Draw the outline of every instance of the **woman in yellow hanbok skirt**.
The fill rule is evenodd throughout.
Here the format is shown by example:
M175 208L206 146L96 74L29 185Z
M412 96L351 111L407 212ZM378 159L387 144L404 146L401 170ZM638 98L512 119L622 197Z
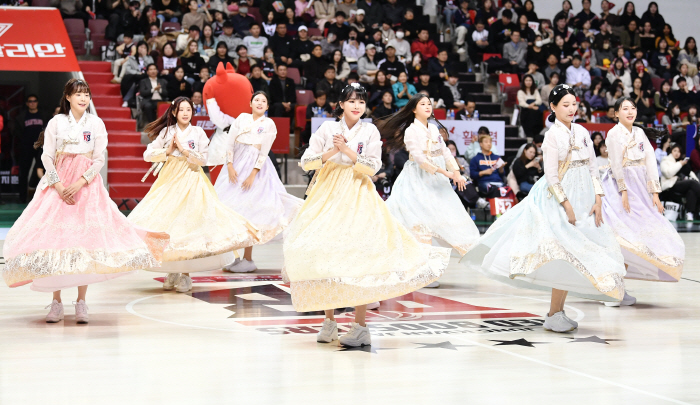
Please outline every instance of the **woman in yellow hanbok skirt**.
M403 295L428 285L441 276L449 261L449 250L419 243L406 228L392 216L376 190L371 178L381 167L381 140L376 126L361 121L366 109L367 92L358 85L346 87L341 93L339 105L335 112L340 121L324 123L311 137L309 146L302 158L303 170L317 170L304 204L285 234L284 252L285 258L285 278L290 281L292 300L295 310L301 312L325 310L326 318L316 341L328 343L338 339L338 330L333 308L356 307L355 319L349 332L340 338L341 345L358 346L371 344L370 332L365 323L366 304Z
M144 160L155 163L152 168L158 177L149 192L128 217L131 222L143 228L166 232L171 235L170 244L163 253L163 267L151 270L169 273L162 287L167 290L175 289L179 292L186 292L192 289L192 281L188 273L220 269L236 260L235 250L251 246L258 241L258 230L242 217L219 201L213 186L200 167L206 163L209 140L202 128L190 125L193 109L192 101L185 97L178 97L171 105L165 114L146 128L153 141L144 153Z

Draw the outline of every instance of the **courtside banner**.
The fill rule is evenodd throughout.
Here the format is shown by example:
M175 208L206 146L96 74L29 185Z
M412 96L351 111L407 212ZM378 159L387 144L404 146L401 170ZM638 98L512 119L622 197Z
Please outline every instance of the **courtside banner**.
M80 72L80 70L71 43L59 11L53 8L6 7L0 7L0 71Z

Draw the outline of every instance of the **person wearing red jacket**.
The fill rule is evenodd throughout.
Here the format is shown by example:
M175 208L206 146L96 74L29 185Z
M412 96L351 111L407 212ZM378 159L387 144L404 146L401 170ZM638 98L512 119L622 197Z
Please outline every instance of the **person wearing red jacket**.
M429 31L426 29L421 29L418 34L417 40L414 40L411 46L411 51L413 55L416 52L420 52L423 56L424 60L426 60L437 56L438 52L438 48L433 41L429 39Z

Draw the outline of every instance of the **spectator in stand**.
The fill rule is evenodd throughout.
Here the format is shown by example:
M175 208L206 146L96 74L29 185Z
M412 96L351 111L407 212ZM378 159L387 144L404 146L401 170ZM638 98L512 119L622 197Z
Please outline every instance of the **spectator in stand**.
M18 162L19 168L19 195L20 203L27 203L28 186L36 187L39 179L43 174L43 166L41 158L42 152L41 148L35 150L34 145L38 140L40 133L43 131L51 117L49 112L40 109L38 98L35 94L31 94L26 97L25 107L17 115L13 129L12 134L17 143L17 154L15 157ZM35 168L34 172L30 173L33 163Z
M470 36L467 37L467 50L471 61L478 66L479 62L483 60L483 54L490 52L490 44L489 39L490 35L488 30L485 29L486 25L484 20L477 19L475 25L475 29Z
M395 38L388 41L387 45L393 46L396 51L396 56L402 61L407 64L411 63L412 59L411 44L404 39L405 35L405 31L399 27L396 32Z
M478 111L476 111L476 102L468 97L464 104L464 108L456 114L456 119L459 120L471 121L474 120L479 120Z
M158 78L158 68L153 62L147 66L147 77L143 79L139 82L139 92L142 100L141 107L145 119L147 123L153 122L157 117L157 106L159 101L167 101L169 96L167 89L168 84L166 80L162 78Z
M675 60L674 55L671 49L669 49L666 39L662 38L658 41L656 53L655 51L650 60L650 65L654 68L656 75L665 79L670 79L672 76L672 67L675 65L674 60Z
M259 9L261 16L268 16L269 13L273 13L273 21L278 22L284 21L285 15L285 10L288 8L294 8L294 0L261 0Z
M661 111L666 112L671 102L671 90L672 86L668 80L666 80L662 83L660 91L659 91L654 94L654 105L657 111Z
M341 53L344 58L348 62L353 65L354 69L358 68L357 67L357 63L361 57L365 54L365 44L359 41L358 35L360 35L355 28L350 28L349 36L347 41L343 44L342 52Z
M247 49L245 45L239 45L236 51L239 57L238 59L234 60L233 64L235 68L236 72L247 77L250 77L251 67L257 64L256 60L248 57Z
M631 79L633 83L636 78L641 79L642 83L642 90L652 92L654 89L652 82L651 77L646 71L643 59L636 59L632 65L633 69L631 73Z
M683 118L682 122L686 125L697 125L698 123L698 110L696 105L695 104L691 104L688 109L688 114Z
M635 4L631 1L627 1L624 6L622 14L620 15L617 26L627 27L630 21L635 21L638 25L641 21L636 14Z
M426 91L430 98L434 99L439 98L440 94L438 85L435 81L431 81L431 76L430 72L426 69L421 69L418 74L419 82L415 86L417 92Z
M223 32L217 39L217 48L220 43L225 43L230 51L228 56L232 58L237 55L235 54L235 50L237 46L243 43L242 39L234 34L233 24L228 20L223 23Z
M215 38L216 37L220 36L223 32L223 25L226 20L222 11L215 10L213 13L213 17L214 21L212 23L212 27Z
M591 85L591 78L590 74L581 64L581 57L578 55L574 55L572 62L572 66L569 66L566 71L566 83L573 87L576 91L582 95Z
M193 25L197 26L202 30L205 23L210 23L214 20L209 13L208 9L205 7L200 8L199 4L197 0L189 0L187 3L189 12L182 16L182 26L189 27Z
M335 23L336 4L335 0L317 0L313 2L316 20L315 22L322 33L324 28L327 23ZM364 10L363 13L364 16Z
M679 73L673 78L672 83L673 83L672 90L678 90L679 88L677 82L678 78L683 77L686 81L686 86L689 92L695 91L694 86L694 81L692 77L688 73L689 68L688 63L681 63L679 69Z
M640 49L646 54L650 54L655 50L656 46L656 36L654 32L650 22L646 21L643 25L641 32L639 33L640 41Z
M688 37L685 42L684 48L679 52L678 57L678 68L680 71L680 67L685 61L689 68L689 75L694 77L697 73L697 65L700 61L698 57L697 46L695 39L692 37Z
M446 80L448 75L448 71L452 70L451 64L448 61L448 53L447 49L441 49L438 53L437 57L433 58L428 61L428 70L432 81L441 82Z
M229 50L227 44L224 42L218 42L216 49L216 54L210 58L208 64L210 71L212 75L216 75L216 70L220 62L226 67L227 63L231 63L231 65L234 65L234 59L229 56Z
M601 27L605 22L610 26L619 26L619 16L615 14L610 12L611 7L610 6L611 3L607 0L603 0L601 3L601 12L600 17Z
M548 52L556 55L559 61L559 64L562 69L564 69L569 66L572 61L572 57L573 53L572 48L564 41L563 37L557 35L554 40L554 43L549 46Z
M52 0L51 3L52 6L58 8L63 19L69 19L73 18L78 19L82 19L86 26L91 16L83 10L83 2L80 0Z
M669 147L668 156L664 157L660 165L661 176L660 180L662 192L669 190L673 193L685 195L686 221L693 221L698 212L698 201L700 198L700 182L689 164L689 160L683 159L683 150L680 145L674 143Z
M133 37L133 33L129 31L124 33L123 38L123 43L116 47L116 54L120 57L112 63L112 72L114 76L110 83L116 84L120 83L125 73L125 69L120 69L130 56L135 56L137 51Z
M180 62L183 67L185 74L185 78L192 84L198 79L200 71L206 64L206 63L199 53L197 43L194 41L190 41L186 51L181 55Z
M507 61L510 65L512 73L520 73L525 71L527 67L526 57L527 55L527 42L521 41L520 32L518 31L513 31L510 35L511 42L506 43L503 47L503 59Z
M306 62L311 59L311 56L316 44L310 40L308 33L308 29L304 24L298 28L297 34L297 38L293 39L291 46L292 48L292 54L293 66L299 68L303 67Z
M543 86L541 90L541 99L544 100L549 100L549 96L554 87L559 84L560 80L560 74L557 72L552 72L551 76L549 78L549 83Z
M512 16L511 17L511 21L515 22L518 21L518 15L514 7L513 1L511 0L505 0L501 1L502 5L502 9L501 7L497 15L498 19L501 19L504 12L506 11L510 11Z
M690 92L687 87L687 83L685 78L681 76L675 82L678 87L678 90L673 90L671 94L671 98L673 102L679 105L682 111L686 111L690 105L695 103L695 94Z
M356 13L358 9L357 5L355 1L356 0L341 0L337 3L339 3L336 7L336 13L341 10L344 14L346 19L352 14L350 13Z
M358 9L364 10L366 14L366 24L370 25L372 28L377 29L384 16L383 8L377 0L361 0L358 4Z
M533 29L529 27L529 22L526 16L522 15L519 18L517 26L521 36L522 40L527 43L528 46L533 46L537 36Z
M268 39L265 37L260 35L261 33L261 28L260 24L254 22L250 25L249 30L249 35L243 38L243 44L247 47L248 51L248 55L254 58L262 59L264 55L264 50L268 45Z
M494 4L493 0L484 0L481 6L477 11L476 20L482 20L486 24L491 25L495 23L498 18L498 8Z
M621 45L625 50L631 54L633 54L635 50L641 48L641 45L639 33L637 30L638 26L636 21L631 20L623 31L620 35L620 39Z
M294 81L287 77L287 64L281 63L277 65L276 77L271 80L269 85L271 104L269 115L272 117L288 117L292 118L294 113L294 107L296 103L296 93Z
M168 75L165 79L167 80L167 93L170 98L174 99L178 97L188 97L188 98L192 96L192 87L189 82L185 80L184 75L185 77L184 69L180 66L175 69L172 75Z
M525 15L528 19L528 21L539 21L539 18L537 14L534 9L534 4L532 0L526 0L524 3L523 7L519 9L519 12L523 15Z
M641 20L642 24L649 22L651 25L655 33L661 34L665 25L665 21L663 17L658 12L658 4L654 1L649 3L647 11L642 14Z
M203 93L204 86L209 79L210 75L209 67L206 64L201 67L199 71L199 75L192 85L192 89L193 93L198 92Z
M440 97L443 101L447 109L455 109L460 112L465 106L463 100L466 93L465 89L458 84L458 71L452 70L440 90Z
M167 22L179 22L179 18L182 14L177 0L152 0L152 8L157 12L157 17L162 23Z
M655 112L652 106L652 94L642 87L642 79L638 77L633 80L633 90L630 95L637 107L637 121L646 125L653 123L655 116Z
M412 55L412 61L407 67L409 75L409 80L415 81L421 70L428 70L429 61L424 60L420 52L416 52L416 53Z
M205 54L209 56L213 55L215 52L216 38L214 37L214 33L213 29L210 24L205 24L202 31L199 41L199 46L198 50L201 54Z
M695 142L695 147L691 153L690 158L691 168L693 172L697 175L700 171L700 138L698 138Z
M268 82L273 78L277 70L277 63L274 56L274 53L270 47L268 46L265 50L264 56L262 64L263 75L267 78Z
M270 47L273 51L275 55L275 59L278 64L281 62L287 65L293 64L292 55L292 38L287 35L287 28L285 23L281 23L277 25L276 33L270 40Z
M159 56L155 61L158 68L161 76L166 76L171 75L174 71L181 63L180 59L177 55L173 46L172 43L166 43L162 48Z
M657 39L657 44L661 39L665 39L668 45L669 49L676 51L680 51L680 43L676 40L674 34L673 36L672 28L669 24L665 24L664 26L662 35Z
M617 80L620 80L624 88L623 91L624 95L628 95L632 91L632 87L631 76L628 70L624 68L624 62L618 58L613 61L612 66L608 71L606 77L609 82L612 83Z
M405 10L402 5L397 4L397 0L388 0L383 6L383 10L384 18L391 20L395 24L401 24Z
M615 104L619 98L629 94L630 93L624 93L625 89L621 81L618 79L613 81L609 87L609 89L606 94L607 103L610 106Z
M685 126L682 122L680 117L681 109L677 103L672 102L669 106L665 114L662 118L661 124L665 126L671 126L671 140L676 143L685 144L685 139L686 133Z
M398 74L401 72L407 73L408 72L403 62L399 61L396 57L396 49L392 46L386 46L386 58L380 61L378 65L377 64L378 69L385 71L390 81L395 83L398 79Z
M195 25L189 27L189 29L184 33L177 36L176 41L176 51L179 53L184 51L188 46L190 42L194 41L198 44L201 32L200 28Z
M385 71L379 69L375 77L374 83L370 87L370 91L371 95L369 100L368 105L371 108L377 105L381 101L381 96L384 92L389 91L393 93L392 85Z
M323 91L319 90L314 93L314 102L308 105L306 111L306 124L304 130L300 133L301 138L301 142L302 146L308 145L311 135L311 119L315 117L314 110L320 109L325 112L328 117L331 117L333 110L327 102L327 94Z
M534 185L544 174L543 167L541 163L541 159L537 154L537 147L531 143L526 144L522 154L513 163L512 169L521 193L525 196L527 196Z
M418 38L414 40L411 46L411 53L420 52L425 59L429 59L437 56L438 49L434 42L429 38L429 33L428 29L421 29L418 33Z
M351 71L350 67L340 50L336 50L333 54L331 60L331 64L335 69L336 73L335 75L335 79L342 81L346 80Z
M585 22L590 22L593 29L597 30L599 26L598 16L591 11L591 0L582 0L582 6L583 10L575 16L574 21L577 28L581 29Z
M304 76L307 80L306 85L306 89L314 89L317 82L322 79L325 72L325 68L327 67L327 60L323 58L321 45L315 45L311 53L310 59L303 63L303 68Z
M606 116L603 116L599 118L599 123L615 124L619 121L615 115L615 110L613 105L609 105L611 106L608 106Z
M551 76L556 73L560 77L562 73L558 62L559 60L555 54L550 54L547 58L547 66L545 69L545 77L551 81Z
M381 95L381 103L373 111L372 116L375 120L383 118L388 116L398 111L399 108L393 103L394 99L393 91L384 91Z
M480 195L486 195L490 187L499 187L503 186L503 178L504 166L503 161L499 156L492 152L492 140L489 133L478 135L478 142L480 150L470 161L470 176L478 184ZM481 127L479 131L481 134Z
M511 41L511 33L517 30L517 26L512 21L513 13L509 10L504 10L500 19L489 26L489 43L493 46L493 50L499 53L503 53L504 45Z
M263 75L262 67L256 64L251 67L251 74L249 80L253 88L253 92L262 91L269 95L269 86Z
M538 71L538 64L533 61L529 61L527 67L528 65L527 71L524 73L532 76L538 91L544 87L546 81L543 74Z
M250 30L252 25L256 23L254 17L248 14L248 4L239 4L239 13L231 17L230 19L236 33L242 36L246 36L250 34Z
M405 33L405 38L409 41L417 37L417 34L420 27L420 23L415 20L414 12L412 8L406 8L404 14L404 19L401 24L401 28L403 28Z
M327 99L333 109L335 107L343 87L345 87L341 81L336 79L336 67L332 65L327 65L324 74L324 78L316 83L315 91L321 90L327 95Z
M203 97L201 92L195 91L192 96L191 99L194 107L193 112L193 116L208 116L207 112L206 107L203 103Z
M595 52L591 48L591 43L588 41L583 41L580 45L579 49L574 52L581 57L582 65L589 73L592 76L601 77L602 73L600 69L596 67L597 63Z
M606 110L608 106L605 91L603 87L603 80L598 77L592 79L592 84L590 88L586 91L584 96L586 101L589 103L594 110Z
M382 36L382 41L384 44L388 44L388 42L394 39L395 39L395 32L392 28L392 21L386 18L382 21L382 24L380 29Z
M148 46L143 40L137 44L137 55L129 57L123 68L125 72L121 82L121 91L124 98L124 102L123 107L127 107L130 100L134 97L137 85L141 79L145 78L147 66L154 63L153 58L148 53Z
M373 30L365 41L365 45L372 44L376 46L377 52L377 57L380 59L384 59L385 45L382 41L381 32L380 30Z
M282 22L286 25L287 33L290 37L294 37L297 33L299 26L303 25L303 21L295 16L295 11L291 8L287 8L285 11L285 18Z
M365 47L365 55L360 58L358 62L358 67L357 71L360 76L360 82L364 84L369 84L373 83L376 77L378 71L377 62L375 59L376 53L376 46L370 44Z
M322 55L325 57L330 58L333 52L340 49L342 44L338 40L334 33L328 33L328 35L320 41L319 45L320 44L322 48Z
M602 43L601 48L595 50L596 61L597 65L596 67L601 70L601 74L605 73L607 75L609 69L615 57L610 47L610 39L605 39Z
M407 104L411 97L418 93L413 85L413 84L408 83L408 74L405 72L400 72L398 75L398 81L392 85L393 95L394 93L395 105L399 108L401 108Z
M275 15L271 10L266 16L264 21L262 22L262 26L264 34L268 37L271 37L275 35L277 24L275 20Z
M466 147L464 155L464 159L469 162L482 150L479 144L478 139L481 135L490 135L489 127L481 126L476 133L472 132L471 141ZM491 151L494 150L492 146Z
M348 39L350 31L350 27L344 23L347 17L343 11L337 11L336 14L336 23L329 26L328 33L334 35L336 39L342 43Z
M365 23L365 11L360 9L356 12L355 16L354 21L351 22L350 27L355 28L358 32L358 39L364 42L367 36L370 31L369 27Z
M543 126L542 113L546 108L534 83L532 76L526 74L521 82L521 87L517 94L518 106L520 107L521 119L521 125L527 137L534 137L542 130Z
M453 22L456 27L455 31L457 36L456 45L461 49L460 53L464 53L464 49L462 47L465 43L467 35L469 31L472 27L474 23L471 19L469 11L469 0L460 0L458 9L455 13L453 18Z

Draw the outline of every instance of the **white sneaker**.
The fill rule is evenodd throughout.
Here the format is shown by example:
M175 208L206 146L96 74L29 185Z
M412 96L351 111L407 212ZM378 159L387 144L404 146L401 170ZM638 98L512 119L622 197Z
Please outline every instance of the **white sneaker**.
M173 290L178 281L181 274L182 273L168 273L168 274L165 279L163 285L163 289L168 291Z
M88 308L84 300L79 301L74 303L75 307L75 317L78 324L87 324L89 320L88 312Z
M689 213L686 213L685 217L686 221L694 221L694 217L693 213L687 212Z
M230 271L228 272L232 271L228 269L232 268L237 265L241 262L241 258L236 258L232 263L226 266L224 266L223 271Z
M176 287L176 291L182 293L189 292L192 288L192 280L190 276L181 275L177 283Z
M482 209L489 206L489 202L483 198L479 197L476 203L477 208L478 208Z
M613 307L628 306L634 305L636 302L636 298L630 295L625 292L623 299L619 302L605 302L605 305L609 307Z
M573 320L567 316L564 310L562 310L563 315L566 320L575 328L579 327L578 326L578 322L577 322Z
M338 333L337 322L329 319L324 319L322 330L317 334L317 342L324 343L330 343L333 341L338 340Z
M435 281L425 286L425 288L436 288L440 287L440 283L437 281Z
M545 315L545 321L543 327L546 330L560 333L572 331L577 328L568 322L565 316L563 311L555 313L552 317Z
M128 102L126 101L124 101L122 105L123 109L124 108L128 107Z
M367 310L371 310L378 309L380 306L380 302L372 302L374 303L367 304Z
M367 326L363 327L358 324L353 322L350 331L341 337L340 337L339 341L341 345L357 347L358 346L371 345L371 337L369 329Z
M234 260L234 264L224 267L224 271L236 273L244 273L253 272L258 269L253 261L249 261L245 259L241 259L237 264Z
M458 54L462 54L466 53L466 50L463 48L459 48L457 51Z
M46 323L56 323L64 319L64 311L63 304L54 299L50 305L45 308L46 309L50 307L50 311L46 317Z

